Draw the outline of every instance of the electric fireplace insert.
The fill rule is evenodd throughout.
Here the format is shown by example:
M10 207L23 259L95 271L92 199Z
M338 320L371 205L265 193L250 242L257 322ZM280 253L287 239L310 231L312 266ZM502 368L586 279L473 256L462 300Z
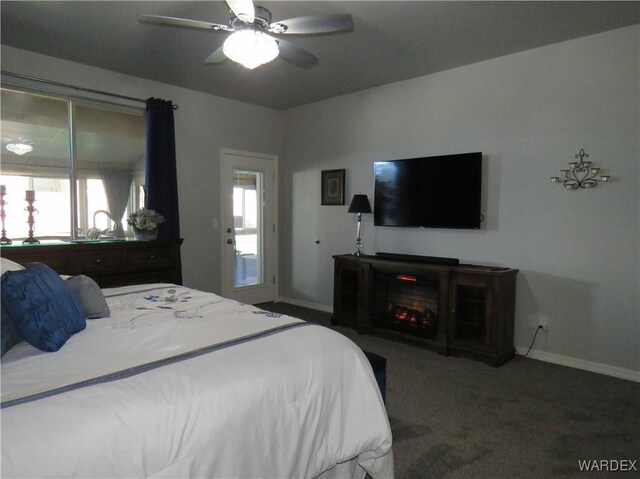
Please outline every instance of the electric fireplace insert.
M439 291L439 282L435 279L410 275L385 272L376 272L375 286L374 321L377 326L407 333L417 336L434 339L438 331L439 311L438 305Z

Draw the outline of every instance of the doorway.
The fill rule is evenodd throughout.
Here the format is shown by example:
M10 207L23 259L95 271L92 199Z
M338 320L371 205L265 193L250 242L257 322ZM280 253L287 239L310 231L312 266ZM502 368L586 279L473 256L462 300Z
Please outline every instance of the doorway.
M244 303L253 304L274 301L277 295L276 271L278 262L277 249L277 156L222 149L221 154L221 174L220 178L221 204L221 281L222 295Z

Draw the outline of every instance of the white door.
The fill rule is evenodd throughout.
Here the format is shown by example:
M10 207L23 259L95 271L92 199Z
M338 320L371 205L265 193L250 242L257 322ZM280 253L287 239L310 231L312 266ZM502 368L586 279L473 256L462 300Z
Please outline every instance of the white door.
M277 157L223 149L221 153L221 222L222 266L222 295L249 304L253 304L275 300L277 293L276 281L277 259Z

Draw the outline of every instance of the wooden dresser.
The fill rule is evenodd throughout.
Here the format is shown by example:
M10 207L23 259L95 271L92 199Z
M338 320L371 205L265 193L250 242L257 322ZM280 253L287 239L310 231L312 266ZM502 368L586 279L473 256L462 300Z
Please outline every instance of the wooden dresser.
M167 283L182 284L180 247L183 239L166 239L152 241L137 241L133 240L78 243L54 242L37 245L3 245L0 249L1 256L23 265L35 262L46 264L60 274L73 275L83 274L91 277L102 287L111 287L147 283Z

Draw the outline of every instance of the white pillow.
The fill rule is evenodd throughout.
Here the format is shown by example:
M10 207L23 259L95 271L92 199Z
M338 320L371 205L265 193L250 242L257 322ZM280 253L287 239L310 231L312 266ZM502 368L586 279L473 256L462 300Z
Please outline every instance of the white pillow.
M24 266L21 265L17 263L6 258L2 257L1 259L0 257L1 263L1 268L0 274L4 274L7 271L17 271L25 269Z

